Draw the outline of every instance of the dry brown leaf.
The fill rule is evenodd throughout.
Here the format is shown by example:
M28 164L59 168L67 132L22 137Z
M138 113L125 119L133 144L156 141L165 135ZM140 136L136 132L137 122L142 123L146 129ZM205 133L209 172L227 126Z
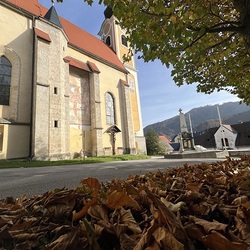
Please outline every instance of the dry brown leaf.
M66 234L62 235L51 243L47 245L46 246L46 250L64 250L75 249L79 249L78 246L79 245L81 244L80 240L77 236L78 232L76 230L72 230Z
M191 190L194 191L199 192L201 187L202 187L203 184L199 182L189 182L187 183L186 184L186 188L187 190Z
M98 224L94 224L94 228L95 234L98 238L99 237L102 235L104 229L106 229L106 228Z
M109 221L108 212L107 207L106 206L102 204L97 204L99 205L94 205L89 208L88 213L91 217L98 221L102 220L105 221Z
M131 237L126 234L122 234L119 238L121 248L120 248L121 250L134 249L135 245L136 245L136 241Z
M115 191L122 192L124 189L123 185L121 180L118 181L117 179L114 179L111 184L110 186L109 184L109 189L107 193L111 193Z
M36 240L32 241L34 240L28 240L30 241L25 241L20 243L16 243L15 246L15 250L31 249L33 249L37 248L38 244Z
M248 248L246 244L244 243L232 242L225 237L221 234L217 232L212 232L212 233L204 237L203 241L206 247L211 250L247 250Z
M196 201L200 201L204 199L204 194L197 192L189 190L185 193L185 201L192 201L192 202Z
M94 205L90 207L89 208L87 212L92 218L96 220L98 225L102 227L107 229L111 227L111 225L109 221L108 212L108 210L106 206L99 204L101 205Z
M239 220L236 216L235 218L236 222L236 226L239 232L240 238L240 239L244 241L250 245L250 230L246 224L240 219Z
M181 223L177 218L174 213L163 204L158 198L148 191L147 190L147 194L150 200L153 202L150 207L150 210L155 219L160 226L164 226L169 232L173 234L175 238L183 244L188 246L189 244L186 233Z
M157 224L156 220L152 220L150 223L150 227L146 229L142 235L141 239L139 240L133 250L139 250L152 249L152 250L156 248L150 248L149 245L151 245L152 241L152 235L154 231L158 228L158 224ZM155 241L155 244L159 247L159 246ZM159 249L161 248L157 248Z
M97 200L98 199L94 198L90 200L85 203L83 201L84 205L80 211L78 212L75 211L75 209L72 213L72 219L73 223L75 221L77 221L83 218L87 212L90 207L97 204Z
M198 225L202 227L207 234L211 232L212 231L218 231L225 232L227 230L228 226L228 225L220 223L216 221L212 221L212 222L206 220L193 217L192 218L196 225Z
M239 189L241 190L245 190L249 191L250 189L250 179L249 178L245 179L244 178L240 181L239 185ZM249 173L248 174L249 176Z
M226 185L228 180L228 177L226 176L220 176L222 177L218 177L214 179L214 182L218 184Z
M51 235L55 235L56 239L57 238L62 235L65 234L66 234L70 231L72 230L72 226L70 225L61 225L63 226L59 226L54 229L51 231Z
M58 218L62 216L63 215L69 215L72 211L75 205L75 191L73 190L66 190L62 189L62 190L54 192L48 196L44 203L44 208L45 208L43 212L48 216L52 216L56 218Z
M118 238L122 237L120 236L124 234L125 234L128 229L128 226L124 224L114 223L112 227L113 231Z
M115 209L124 206L129 206L134 208L138 210L142 209L141 208L137 202L124 191L120 192L115 191L108 195L107 194L106 205L110 208Z
M157 188L158 187L154 181L150 179L148 179L147 182L147 186L153 188Z
M99 182L96 178L87 178L85 179L84 179L80 182L85 185L86 185L90 188L92 192L92 196L94 197L98 197L97 196L101 187L100 183Z
M173 235L173 234L168 231L163 227L158 227L154 232L153 234L154 238L160 247L160 249L164 249L179 250L184 250L184 245L177 240Z
M246 196L242 196L235 198L232 202L233 205L239 205L243 203L246 203L248 201L248 197ZM249 202L250 204L250 201Z
M124 182L125 184L125 186L127 194L130 195L135 198L136 197L139 195L139 191L138 188L137 188L126 181Z
M204 235L198 227L193 223L186 225L184 228L187 234L191 239L195 239L201 242L203 241L203 237Z
M123 224L127 226L134 234L140 234L142 231L138 224L135 220L131 212L131 210L126 210L122 207L118 208L112 213L112 218L116 217L116 220L117 224Z
M200 203L198 204L190 204L189 206L189 210L192 214L201 215L207 214L210 211L211 207L207 204Z
M11 228L10 231L25 231L29 229L33 223L37 222L38 219L35 217L24 217L20 218Z
M5 207L5 208L0 210L0 214L3 214L11 216L13 215L14 216L24 212L25 210L23 207L21 208L16 209L16 206L12 206L10 207Z
M11 216L9 215L5 215L4 212L1 216L0 214L0 228L7 224L13 225L13 223L17 220L18 220L17 216L15 215L11 215Z
M249 229L250 227L250 201L247 202L242 204L241 205L241 209L243 213L245 216L245 222L247 225Z

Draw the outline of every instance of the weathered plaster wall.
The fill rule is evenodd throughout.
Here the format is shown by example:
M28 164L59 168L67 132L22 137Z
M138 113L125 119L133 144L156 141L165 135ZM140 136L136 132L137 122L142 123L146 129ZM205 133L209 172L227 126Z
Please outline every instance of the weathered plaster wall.
M12 65L11 94L10 106L0 106L0 116L16 122L29 123L30 117L31 87L32 58L32 44L33 38L32 21L23 15L12 11L3 6L0 5L0 28L1 32L0 41L0 56L5 55Z
M93 72L89 74L90 79L90 87L93 88L91 94L91 98L95 98L92 101L92 113L94 117L91 118L92 124L92 137L95 133L95 138L102 138L102 149L111 147L110 135L105 132L110 126L110 124L106 124L105 99L105 93L109 92L113 95L114 99L115 107L115 116L116 124L123 132L124 128L124 124L122 124L121 117L124 114L121 114L121 102L119 94L120 90L120 84L119 86L120 79L126 80L125 74L94 59L80 53L76 51L69 47L68 55L74 58L83 62L91 61L97 66L101 73L97 76L93 76ZM122 133L118 133L116 137L116 147L124 147ZM98 114L94 115L93 112L96 107L100 106L100 110ZM100 143L93 142L93 147L96 148ZM97 151L101 150L99 146ZM94 124L100 124L97 126Z
M69 157L70 134L69 131L69 88L68 84L69 74L69 65L63 60L66 55L67 47L67 38L61 29L43 20L37 20L36 27L46 33L50 36L51 42L47 42L38 38L36 40L36 68L35 91L35 113L34 150L35 157L42 158L46 157L55 159Z

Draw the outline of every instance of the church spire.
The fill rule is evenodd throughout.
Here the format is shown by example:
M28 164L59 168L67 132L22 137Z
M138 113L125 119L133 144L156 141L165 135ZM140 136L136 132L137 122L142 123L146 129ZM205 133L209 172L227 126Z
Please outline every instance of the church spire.
M107 6L107 7L104 11L104 13L105 19L110 18L111 18L112 14L113 16L113 11L111 7Z
M52 6L45 15L44 18L52 23L57 26L61 28L63 28L60 21L56 10L54 6L54 0L50 1L52 2Z

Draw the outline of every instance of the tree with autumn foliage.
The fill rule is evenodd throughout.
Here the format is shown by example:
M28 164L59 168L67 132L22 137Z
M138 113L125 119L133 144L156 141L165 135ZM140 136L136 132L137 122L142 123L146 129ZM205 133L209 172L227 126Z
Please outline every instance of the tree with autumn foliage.
M246 103L250 105L250 0L209 0L205 1L195 0L141 0L137 1L127 0L99 0L99 3L111 7L121 27L127 30L128 39L134 51L130 50L130 55L135 52L142 52L141 56L146 62L158 59L165 65L173 67L172 74L173 79L178 86L185 84L197 84L197 91L209 94L215 91L225 90L236 95ZM91 5L94 0L83 0ZM64 0L57 0L61 2Z

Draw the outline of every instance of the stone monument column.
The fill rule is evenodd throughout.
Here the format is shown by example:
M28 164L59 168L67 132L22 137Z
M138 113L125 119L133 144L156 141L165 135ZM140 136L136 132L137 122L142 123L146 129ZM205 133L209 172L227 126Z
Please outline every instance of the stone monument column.
M182 113L182 109L179 109L180 123L180 130L181 134L183 132L188 132L187 126L184 114Z
M193 137L192 133L189 133L188 130L184 114L182 113L182 109L179 109L180 123L180 152L182 152L186 149L190 150L190 149L194 150L195 149L194 144Z

